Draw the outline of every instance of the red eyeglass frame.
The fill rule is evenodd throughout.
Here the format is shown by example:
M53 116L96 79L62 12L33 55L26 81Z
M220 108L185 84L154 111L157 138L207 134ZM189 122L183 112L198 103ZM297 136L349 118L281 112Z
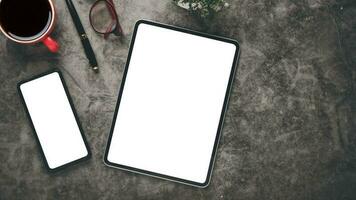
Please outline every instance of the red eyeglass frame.
M96 33L103 34L105 39L112 33L113 33L118 36L122 36L123 34L122 27L121 27L117 13L115 9L115 6L113 0L97 0L92 6L90 9L89 14L89 18L90 24ZM92 19L92 12L95 7L100 3L102 3L103 1L106 5L109 11L112 18L112 22L108 27L105 32L98 31L93 24ZM115 27L116 28L112 29L114 25Z

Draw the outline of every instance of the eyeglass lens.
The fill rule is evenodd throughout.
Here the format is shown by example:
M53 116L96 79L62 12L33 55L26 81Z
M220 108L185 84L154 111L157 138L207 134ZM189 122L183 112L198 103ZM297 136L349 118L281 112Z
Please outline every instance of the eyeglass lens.
M117 25L117 17L113 6L114 5L109 2L111 1L99 0L93 6L91 10L90 15L91 24L96 31L103 34L108 33L114 31Z

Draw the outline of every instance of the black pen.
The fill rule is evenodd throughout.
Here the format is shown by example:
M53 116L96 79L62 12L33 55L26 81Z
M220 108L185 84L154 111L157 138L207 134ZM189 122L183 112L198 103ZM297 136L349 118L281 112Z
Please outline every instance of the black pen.
M86 56L87 57L92 68L95 72L98 72L99 70L96 58L93 50L89 40L86 34L82 24L74 6L72 1L70 0L66 0L66 3L67 5L72 18L75 26L82 42Z

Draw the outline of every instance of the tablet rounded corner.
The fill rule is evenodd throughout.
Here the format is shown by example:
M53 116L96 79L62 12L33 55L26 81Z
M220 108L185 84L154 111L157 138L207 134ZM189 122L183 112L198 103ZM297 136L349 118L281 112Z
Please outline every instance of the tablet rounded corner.
M52 174L56 172L57 172L59 167L54 167L54 168L48 165L50 164L46 163L46 166L45 166L47 170L50 174Z
M88 147L86 150L86 153L87 151L86 156L85 154L83 158L88 159L90 159L92 157L92 153L91 152Z
M23 81L21 81L17 83L17 87L16 85L18 91L21 92L21 86L23 83Z
M237 52L241 51L240 50L240 45L238 41L233 39L230 40L231 44L233 44L235 47Z
M209 175L203 183L198 183L197 185L198 187L204 189L202 188L207 188L209 186L211 178L210 179Z
M138 28L140 24L146 24L149 22L147 20L141 19L137 21L136 21L135 25L135 29L137 29Z
M60 70L59 69L55 69L51 72L53 73L57 73L60 77L62 75Z
M103 158L103 161L105 165L111 167L112 165L112 164L108 159L108 154L106 153Z

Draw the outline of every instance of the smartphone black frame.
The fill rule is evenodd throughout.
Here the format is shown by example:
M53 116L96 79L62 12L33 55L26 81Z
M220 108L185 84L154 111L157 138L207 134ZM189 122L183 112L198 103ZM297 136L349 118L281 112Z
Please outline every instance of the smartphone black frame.
M58 69L53 69L48 71L47 71L38 75L36 75L28 79L21 81L17 84L17 89L20 96L21 101L24 106L26 115L30 123L31 128L35 136L35 138L36 142L39 147L41 156L45 164L45 167L48 172L53 173L58 172L58 171L73 165L75 165L80 162L86 160L90 159L92 155L86 138L79 119L69 92L66 84L62 74ZM54 73L58 73L67 97L68 101L70 105L75 118L76 122L78 126L88 154L86 156L73 161L52 169L49 166L43 150L42 146L40 142L36 131L30 114L23 95L21 91L20 86L25 83L29 82L47 75L51 74Z
M118 98L116 105L113 119L108 139L104 157L104 163L110 167L112 167L128 171L163 179L172 181L203 188L208 186L211 178L213 168L217 150L218 144L221 136L221 132L228 103L232 86L233 81L236 73L238 60L240 51L239 43L235 40L203 33L179 27L164 24L145 20L140 20L136 22L130 46L126 64L121 84L119 91ZM108 154L110 147L112 137L114 130L116 119L118 112L127 75L131 57L135 42L137 31L140 24L146 24L181 32L212 39L224 42L230 43L236 46L236 49L232 65L227 88L225 94L223 106L220 116L217 132L214 143L213 150L210 161L208 171L205 182L201 183L183 179L176 177L166 175L132 167L115 163L110 162L108 159Z

